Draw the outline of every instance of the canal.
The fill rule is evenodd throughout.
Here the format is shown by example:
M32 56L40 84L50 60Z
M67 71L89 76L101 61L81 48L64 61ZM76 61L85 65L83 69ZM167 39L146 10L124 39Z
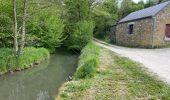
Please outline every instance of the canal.
M54 99L58 92L59 87L72 76L76 69L78 59L78 55L75 55L66 51L61 50L56 52L56 54L51 56L49 60L45 61L42 63L32 68L18 72L16 72L13 74L8 74L0 76L0 100L54 100Z

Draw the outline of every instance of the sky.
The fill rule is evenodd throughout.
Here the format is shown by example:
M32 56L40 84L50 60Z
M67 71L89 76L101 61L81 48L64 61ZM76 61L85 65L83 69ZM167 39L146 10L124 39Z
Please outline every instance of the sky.
M142 0L133 0L133 1L137 3ZM146 2L146 0L144 0L142 1Z

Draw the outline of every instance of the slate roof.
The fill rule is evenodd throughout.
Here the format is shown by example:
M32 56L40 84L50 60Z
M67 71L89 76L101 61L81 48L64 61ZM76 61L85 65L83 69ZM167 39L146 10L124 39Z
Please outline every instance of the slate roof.
M154 6L141 10L134 12L130 14L118 22L121 23L126 22L134 20L136 20L144 18L152 17L156 15L158 13L160 13L158 12L165 8L169 3L170 5L170 1L164 3L162 3L158 5Z

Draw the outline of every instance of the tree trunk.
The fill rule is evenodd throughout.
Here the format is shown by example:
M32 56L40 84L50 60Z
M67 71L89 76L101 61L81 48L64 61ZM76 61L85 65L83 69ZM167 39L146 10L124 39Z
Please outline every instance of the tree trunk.
M18 26L17 19L16 6L16 0L13 0L13 25L14 39L14 49L16 57L18 54L18 28L17 30Z
M27 0L24 0L23 3L23 13L22 24L22 28L21 39L21 43L20 47L19 54L23 54L25 43L26 27L26 23L27 11Z

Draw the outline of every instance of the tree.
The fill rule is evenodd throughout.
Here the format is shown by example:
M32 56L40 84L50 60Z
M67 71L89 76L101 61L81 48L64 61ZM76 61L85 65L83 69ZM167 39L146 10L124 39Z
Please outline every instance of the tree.
M145 6L145 8L147 8L155 5L158 4L158 0L147 0Z
M87 0L66 0L65 3L66 10L66 14L67 18L66 17L67 21L68 21L72 23L73 23L83 20L89 20L90 18L90 13L89 15L90 11L90 7L89 2L91 1Z
M66 38L63 35L64 25L65 27L63 20L58 17L55 13L49 11L43 10L45 11L40 11L40 13L31 20L29 20L28 25L27 29L28 28L29 29L28 32L29 36L27 38L33 38L33 40L30 39L30 40L27 39L27 46L29 42L28 41L31 41L30 46L43 47L47 48L52 52L54 51L56 47L59 47L62 43L62 41Z
M135 3L131 0L123 0L121 4L121 6L119 12L119 17L122 18L126 16L132 12L143 9L144 7L144 5L140 3L137 4Z
M71 49L79 51L81 50L92 40L93 34L94 25L92 21L80 21L76 23L73 30L73 31L72 35L71 33L68 41L68 48Z
M16 5L16 0L13 0L13 25L14 39L14 45L15 55L18 55L18 25L17 18Z
M27 0L23 0L23 14L22 23L22 27L21 40L21 44L19 50L19 54L23 54L23 52L25 44L25 40L26 28L26 24L27 10L27 4L28 6L27 2L28 4Z
M92 35L94 26L91 18L91 14L92 6L94 2L94 0L66 0L65 3L65 8L66 10L65 17L66 15L65 20L66 25L65 29L65 33L67 37L67 38L65 42L66 45L69 49L76 50L80 51L92 38Z
M161 3L164 2L170 1L170 0L147 0L145 4L145 8L153 6Z
M142 0L137 3L144 6L145 4L143 0Z
M12 11L13 7L13 3L12 3L7 0L0 0L0 47L9 47L13 46L14 38L11 36L15 35L13 34L14 32L12 27L14 26L13 21L13 9Z
M106 32L110 31L110 27L116 24L118 19L118 10L117 1L115 0L105 0L105 1L97 6L93 9L93 18L95 22L96 27L95 28L95 34L98 35L106 34Z

